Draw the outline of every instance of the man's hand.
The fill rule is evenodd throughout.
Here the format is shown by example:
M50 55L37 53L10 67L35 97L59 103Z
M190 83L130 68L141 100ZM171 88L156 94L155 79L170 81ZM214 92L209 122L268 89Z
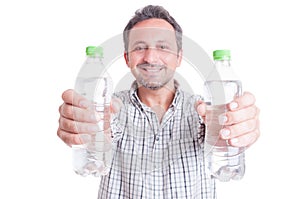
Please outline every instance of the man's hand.
M219 121L223 123L224 127L219 132L221 138L227 140L232 146L241 147L248 147L252 145L257 140L260 135L259 124L259 114L260 110L255 106L255 99L254 95L246 91L243 95L233 100L231 103L227 104L228 112L225 113L219 116ZM198 101L196 104L196 109L200 116L205 120L206 110L206 104L202 101Z
M101 120L100 116L94 111L89 108L92 106L91 102L87 100L82 96L70 89L65 91L62 95L63 103L59 108L60 117L59 120L59 126L57 131L57 135L69 146L84 143L83 136L79 136L79 134L86 134L90 132L94 132L99 130L97 123Z

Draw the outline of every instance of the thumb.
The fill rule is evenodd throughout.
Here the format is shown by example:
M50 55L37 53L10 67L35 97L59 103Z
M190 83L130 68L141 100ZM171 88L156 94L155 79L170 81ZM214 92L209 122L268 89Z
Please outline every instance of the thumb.
M111 103L110 108L111 113L115 114L116 112L117 114L124 105L122 101L121 100L121 99L115 97L111 99Z
M206 105L204 101L200 100L195 103L195 108L198 114L204 119L205 119L206 111Z

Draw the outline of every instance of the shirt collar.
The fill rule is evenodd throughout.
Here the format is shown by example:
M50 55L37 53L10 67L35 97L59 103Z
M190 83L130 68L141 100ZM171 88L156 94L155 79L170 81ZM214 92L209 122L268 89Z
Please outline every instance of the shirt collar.
M148 107L140 101L140 100L137 94L138 85L136 80L132 83L130 91L130 98L133 103L142 109L146 109L150 107ZM173 100L170 106L171 107L175 107L179 106L179 105L182 100L183 95L183 91L180 89L180 85L178 81L174 79L175 91L175 95Z

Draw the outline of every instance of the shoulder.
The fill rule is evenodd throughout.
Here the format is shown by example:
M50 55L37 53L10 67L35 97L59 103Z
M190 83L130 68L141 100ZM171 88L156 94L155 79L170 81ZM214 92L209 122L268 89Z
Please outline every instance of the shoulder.
M125 102L129 101L130 91L131 90L122 90L124 91L120 91L113 93L113 96L111 97L118 98L123 102Z
M177 107L180 107L185 113L185 115L189 115L191 117L196 121L200 121L201 124L203 122L203 118L197 113L196 108L196 102L200 101L198 100L203 100L203 97L200 95L195 94L187 92L181 90L180 92L181 100L182 98L180 105Z
M179 89L180 95L181 95L183 100L183 104L185 104L194 105L197 101L202 100L203 100L203 97L201 95L195 94L188 92L180 90Z

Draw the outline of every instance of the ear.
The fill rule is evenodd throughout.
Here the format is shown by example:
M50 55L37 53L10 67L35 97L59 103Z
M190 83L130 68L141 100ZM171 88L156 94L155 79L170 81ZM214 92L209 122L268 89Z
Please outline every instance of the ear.
M177 56L177 66L178 68L181 64L183 52L182 48L178 53Z
M128 54L125 50L123 57L124 56L125 61L127 66L129 67L128 63L129 65L129 61Z

